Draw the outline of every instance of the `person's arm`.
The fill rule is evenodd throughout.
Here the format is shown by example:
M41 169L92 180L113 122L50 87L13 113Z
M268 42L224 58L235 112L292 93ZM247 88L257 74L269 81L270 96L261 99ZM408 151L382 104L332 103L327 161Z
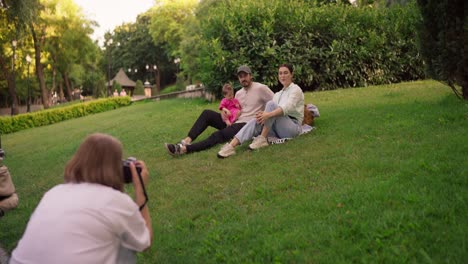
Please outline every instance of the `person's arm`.
M256 113L256 119L257 123L264 124L265 121L270 118L274 116L278 116L283 114L282 108L278 108L271 112L260 111ZM274 94L268 86L264 85L263 91L262 94L262 98L264 101L265 106L267 102L273 100L275 94Z
M230 111L226 108L227 106L227 101L224 97L221 102L219 107L222 119L224 120L228 120L230 115L231 115Z
M236 111L236 115L234 121L236 121L239 117L241 113L242 109L240 102L235 98L232 100L234 100L235 108L239 111Z
M282 116L284 115L283 110L281 107L279 107L271 112L269 112L261 111L256 114L256 117L257 123L264 124L267 119L277 116Z
M233 100L236 108L240 111L239 112L242 110L242 107L238 99L234 98Z
M137 161L136 164L130 162L130 169L132 173L133 187L134 185L135 201L139 207L145 203L146 199L140 179L136 170L135 165L141 168L141 177L146 187L149 179L149 174L145 164L143 161ZM146 203L140 211L140 212L144 220L150 234L150 247L153 239L153 232L151 219L147 203Z
M220 103L219 108L218 106L219 110L221 110L226 107L226 100L223 98Z
M287 100L281 102L281 104L277 104L283 109L283 114L286 115L293 115L293 116L297 115L298 107L299 104L300 106L301 112L303 112L304 98L304 97L303 93L299 86L295 85L294 85L288 89L290 89L287 96Z
M235 120L237 120L241 114L242 109L239 109L239 112L238 110L236 116Z
M265 84L263 92L262 95L263 93L262 99L263 97L263 101L265 104L269 101L273 99L274 94L272 90L267 86Z
M223 107L222 109L222 113L224 113L227 117L231 116L231 111L228 109Z

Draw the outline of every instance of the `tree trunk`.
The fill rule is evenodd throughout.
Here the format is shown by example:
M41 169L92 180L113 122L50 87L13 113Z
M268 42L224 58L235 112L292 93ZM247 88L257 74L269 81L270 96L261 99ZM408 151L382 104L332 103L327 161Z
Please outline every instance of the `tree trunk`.
M50 106L49 97L50 99L49 91L48 91L46 86L44 72L44 68L40 61L40 51L36 50L36 74L39 80L40 87L41 91L42 102L44 109L48 109Z
M53 67L52 80L52 85L51 90L52 92L56 92L56 69L57 68Z
M72 91L70 81L67 73L63 72L62 74L64 83L65 83L66 91L65 96L68 101L72 101L73 100L72 95Z
M461 81L460 80L462 91L462 96L465 101L468 100L468 76L467 72L468 68L468 60L466 59L468 56L468 47L468 38L465 37L465 41L464 56L465 60L464 61L464 66L463 68L464 74L462 74ZM468 24L468 23L465 23L465 25Z
M63 80L60 80L59 83L59 89L58 94L60 102L63 103L64 101L63 83Z
M464 83L466 84L463 84L462 89L462 95L464 100L468 100L468 83Z
M4 77L7 81L8 89L10 97L11 103L11 115L16 115L19 113L19 109L18 100L16 89L15 76L14 71L9 72L11 71L10 70L7 64L6 64L3 56L0 56L0 65Z
M159 69L158 69L154 71L156 84L156 95L159 95L160 93L160 78Z
M44 74L44 67L41 62L41 47L42 47L45 40L44 33L40 40L38 38L36 32L33 25L31 23L30 27L34 43L35 53L35 58L36 74L39 81L39 84L41 92L42 102L44 109L48 109L50 107L49 98L49 93L46 86Z
M19 114L19 106L17 94L16 89L15 75L14 74L10 74L7 78L8 88L11 100L11 116Z

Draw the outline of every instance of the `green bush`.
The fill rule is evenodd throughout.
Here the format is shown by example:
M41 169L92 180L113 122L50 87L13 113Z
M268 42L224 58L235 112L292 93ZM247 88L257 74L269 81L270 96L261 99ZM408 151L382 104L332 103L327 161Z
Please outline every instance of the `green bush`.
M120 107L129 105L131 102L131 98L127 96L123 97L116 97L105 99L101 99L63 107L61 108L56 108L30 113L22 114L10 117L0 117L0 134L6 134L11 133L30 128L48 125L66 120L85 116L96 113L112 110Z
M144 90L144 85L141 80L137 80L136 83L136 85L134 91L134 95L145 95Z
M398 82L423 78L424 72L422 60L418 52L416 40L417 26L421 18L417 8L413 3L403 7L398 5L388 8L359 8L347 5L334 5L316 6L306 1L265 0L249 2L225 0L212 4L208 9L199 14L201 36L197 61L199 65L197 75L210 90L216 90L224 82L236 79L235 70L241 64L251 65L256 80L273 87L277 85L277 66L288 61L295 66L295 81L305 90L328 90L343 87L353 87Z

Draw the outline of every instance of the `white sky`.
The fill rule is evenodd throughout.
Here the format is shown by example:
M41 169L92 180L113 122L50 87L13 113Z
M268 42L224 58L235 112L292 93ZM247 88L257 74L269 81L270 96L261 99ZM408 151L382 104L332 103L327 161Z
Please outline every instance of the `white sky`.
M125 22L135 22L138 15L146 11L153 6L155 0L87 0L73 0L76 4L82 8L85 15L88 19L96 21L99 23L99 28L94 28L95 31L91 39L98 40L101 45L105 31L112 31L115 27L120 25Z

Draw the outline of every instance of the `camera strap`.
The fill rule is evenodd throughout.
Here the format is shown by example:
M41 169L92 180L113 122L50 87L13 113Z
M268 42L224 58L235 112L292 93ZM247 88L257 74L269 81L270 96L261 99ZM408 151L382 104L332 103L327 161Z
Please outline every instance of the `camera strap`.
M139 208L140 211L144 208L147 203L149 199L147 194L145 186L143 182L142 175L141 177L141 172L139 172L137 171L139 177L140 183L142 187L145 198L145 201Z

